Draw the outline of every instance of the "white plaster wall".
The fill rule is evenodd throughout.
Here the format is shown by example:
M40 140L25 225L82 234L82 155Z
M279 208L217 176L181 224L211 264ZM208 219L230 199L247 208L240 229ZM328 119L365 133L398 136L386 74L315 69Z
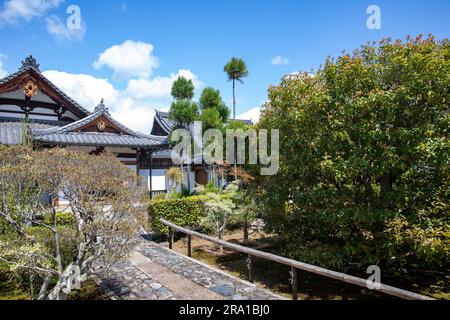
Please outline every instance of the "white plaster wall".
M168 180L166 177L166 170L162 169L153 169L152 172L152 189L155 191L167 190L168 188ZM148 171L150 170L145 170Z

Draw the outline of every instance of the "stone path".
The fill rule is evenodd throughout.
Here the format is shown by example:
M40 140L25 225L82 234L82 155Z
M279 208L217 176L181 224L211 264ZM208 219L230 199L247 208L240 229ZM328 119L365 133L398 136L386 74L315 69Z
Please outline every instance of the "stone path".
M109 274L97 274L101 286L113 299L130 300L260 300L278 300L283 298L267 290L259 288L248 282L211 267L151 242L142 240L126 262L117 264Z

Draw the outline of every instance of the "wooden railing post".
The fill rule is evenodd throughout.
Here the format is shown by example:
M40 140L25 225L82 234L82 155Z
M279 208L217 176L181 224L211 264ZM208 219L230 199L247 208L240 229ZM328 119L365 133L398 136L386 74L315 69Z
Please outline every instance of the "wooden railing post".
M172 248L174 234L174 230L190 236L199 238L213 243L228 249L243 253L248 255L249 278L253 282L253 270L252 261L255 257L279 263L291 267L292 292L294 301L298 299L298 270L300 270L323 276L332 279L355 285L362 287L367 288L367 279L360 278L320 267L269 253L217 239L207 235L178 226L162 218L158 220L169 229L169 247ZM429 297L383 284L378 284L373 290L401 298L413 300L435 300Z
M254 282L253 267L253 259L252 255L248 254L247 264L249 276L249 282L253 283Z
M187 254L188 252L188 257L192 257L192 249L191 245L192 241L192 236L190 235L188 235L187 252L188 250Z
M298 272L296 268L292 267L291 268L291 274L292 288L292 292L293 300L298 300Z
M173 233L172 228L169 227L169 231L168 235L169 239L169 249L172 249L173 245Z

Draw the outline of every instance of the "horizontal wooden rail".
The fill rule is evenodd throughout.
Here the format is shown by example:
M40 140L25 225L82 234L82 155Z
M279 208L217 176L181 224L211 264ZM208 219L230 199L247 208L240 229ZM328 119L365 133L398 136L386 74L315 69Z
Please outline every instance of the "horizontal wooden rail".
M258 257L292 267L292 276L293 288L296 287L297 277L296 270L302 270L351 284L367 288L367 279L363 279L309 264L297 261L276 255L235 244L225 241L178 226L166 220L161 218L160 222L169 228L170 242L172 242L173 230L214 243L228 249L246 254L249 256ZM374 284L375 288L372 290L401 298L412 300L434 300L433 298L383 284L378 285ZM189 249L190 251L190 245L188 245Z

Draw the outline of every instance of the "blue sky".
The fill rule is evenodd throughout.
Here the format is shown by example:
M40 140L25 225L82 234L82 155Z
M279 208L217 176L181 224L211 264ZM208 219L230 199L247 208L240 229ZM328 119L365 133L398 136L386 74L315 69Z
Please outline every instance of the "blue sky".
M448 37L450 33L450 1L446 0L371 0L327 0L304 1L234 0L203 1L175 0L155 1L121 0L73 1L69 0L2 0L0 6L0 75L16 71L25 55L32 52L49 78L91 110L98 99L104 97L118 119L137 130L145 131L150 128L154 108L167 109L171 101L167 91L171 82L179 73L195 80L199 92L205 85L220 89L225 101L231 106L231 87L223 71L224 64L233 56L241 57L247 62L250 73L244 84L237 87L237 114L243 114L247 117L256 116L258 109L267 98L267 87L279 83L280 78L287 73L317 69L327 56L338 56L344 49L351 50L370 40L378 40L384 37L403 38L408 34L412 35L432 33L439 38ZM70 31L66 28L67 8L75 4L81 9L82 29ZM368 5L380 6L382 30L369 30L366 25ZM131 54L136 58L130 62L123 58Z

